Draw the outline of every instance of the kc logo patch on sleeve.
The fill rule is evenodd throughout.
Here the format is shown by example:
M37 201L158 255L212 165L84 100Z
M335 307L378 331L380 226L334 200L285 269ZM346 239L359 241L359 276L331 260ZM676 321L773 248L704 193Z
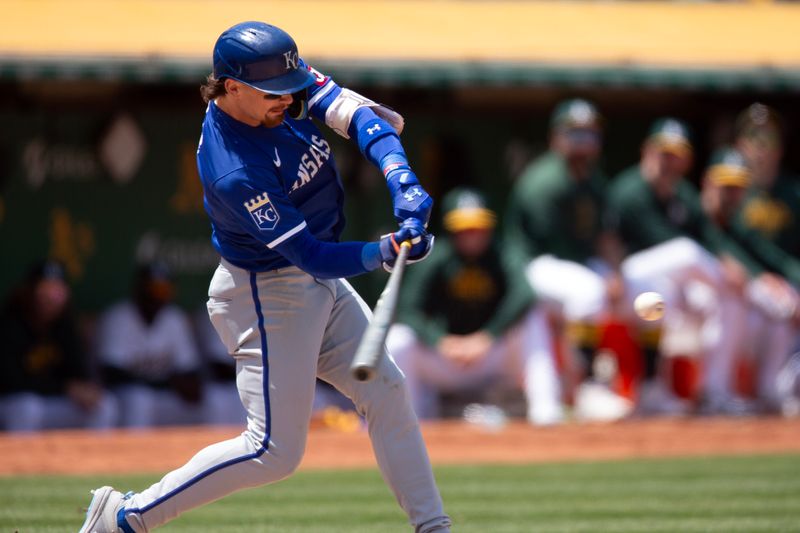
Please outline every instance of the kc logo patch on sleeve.
M244 206L250 214L257 227L261 230L269 231L274 229L279 221L280 217L276 209L271 203L267 193L265 192L252 199L244 202Z

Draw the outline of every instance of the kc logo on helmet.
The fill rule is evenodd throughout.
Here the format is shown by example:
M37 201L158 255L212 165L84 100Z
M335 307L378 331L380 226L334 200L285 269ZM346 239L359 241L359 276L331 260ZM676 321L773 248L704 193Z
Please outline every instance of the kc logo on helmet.
M299 60L297 52L292 50L289 50L283 54L286 62L286 70L295 70L298 68L298 64Z
M276 226L280 219L278 212L271 203L266 191L264 193L254 198L243 203L256 225L260 230L269 231L273 230Z

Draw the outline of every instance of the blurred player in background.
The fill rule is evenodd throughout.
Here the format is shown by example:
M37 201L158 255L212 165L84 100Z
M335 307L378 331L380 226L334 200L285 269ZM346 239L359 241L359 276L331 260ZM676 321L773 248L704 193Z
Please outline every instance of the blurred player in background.
M198 423L203 422L202 403L202 391L200 383L200 362L188 318L183 311L172 303L175 288L167 267L159 262L138 266L133 282L131 298L114 305L101 316L97 334L96 349L104 370L105 380L119 400L121 425L125 427L142 428L159 425Z
M525 391L528 421L537 424L552 424L562 421L563 410L552 340L544 311L534 307L534 297L523 274L525 264L522 258L512 259L513 248L502 252L494 236L496 217L476 190L458 188L447 194L443 200L444 222L449 238L439 242L429 261L410 271L404 287L397 323L391 331L386 344L406 376L417 414L426 418L439 416L437 400L440 392L474 391L491 386L498 378Z
M410 261L425 259L434 241L425 229L433 203L411 169L398 136L403 117L337 84L301 61L294 40L282 29L260 22L243 22L223 31L213 49L213 74L200 90L208 105L198 150L198 167L204 190L204 204L212 224L212 242L222 258L210 284L208 308L212 323L237 364L237 386L248 415L247 428L240 436L205 448L184 465L144 491L127 497L107 486L95 490L81 532L149 531L192 509L242 489L279 481L294 472L303 456L317 375L349 397L366 420L377 461L387 482L417 533L444 532L451 530L400 370L386 353L373 380L359 383L349 373L350 362L369 320L369 309L344 278L393 264L403 241L411 241ZM305 113L309 112L339 134L356 142L364 156L384 173L400 229L376 242L338 242L343 226L343 190L330 145Z
M800 181L780 166L783 153L783 136L779 116L772 108L756 102L740 114L736 122L736 147L744 156L752 173L752 183L740 215L744 225L757 231L787 252L795 257L800 258Z
M32 431L57 428L82 427L101 429L112 427L116 418L116 404L111 396L104 392L94 378L87 350L81 338L70 308L70 291L62 266L54 261L46 261L32 268L22 283L11 292L0 313L0 345L2 349L0 360L0 424L9 431Z
M567 330L571 342L581 348L587 363L591 361L600 338L598 325L605 322L618 307L623 287L618 269L622 254L618 241L605 225L604 218L606 181L598 166L602 144L602 120L595 106L586 100L574 99L559 103L551 116L550 133L550 150L530 164L523 172L512 189L506 215L506 245L516 248L527 257L526 275L539 301L550 313L558 338ZM567 375L576 373L570 350L564 350L562 358ZM616 398L610 398L608 417L619 416Z
M790 354L794 339L798 310L798 295L794 287L800 286L800 262L767 239L758 231L745 227L737 217L746 197L752 174L742 155L735 150L727 148L716 152L704 175L702 191L703 209L712 221L737 243L745 253L738 253L737 257L752 275L741 302L746 308L745 322L737 325L728 335L740 337L745 356L749 357L755 370L755 393L760 403L760 410L773 413L780 412L782 400L776 388L777 375ZM735 376L729 378L732 384Z
M518 179L511 193L506 215L506 244L518 249L531 262L527 269L528 278L536 294L548 305L555 305L571 324L593 322L605 308L605 281L597 268L597 258L604 255L601 245L605 237L602 221L605 180L597 165L601 150L602 133L600 116L593 104L583 99L564 101L557 106L551 118L550 150L530 164Z
M644 143L640 162L615 178L609 192L609 218L615 225L628 254L621 269L630 294L653 290L664 296L669 311L664 320L664 337L661 348L668 355L676 355L673 350L698 352L703 355L705 404L708 412L735 411L737 405L731 395L728 379L737 354L737 337L731 334L742 319L739 307L735 303L741 297L749 274L730 252L736 248L703 212L698 192L685 178L692 161L692 151L687 127L679 120L668 118L656 121ZM690 407L676 401L657 377L643 392L643 407L648 411L678 413ZM697 335L689 340L689 333L696 330ZM689 328L686 321L698 327Z

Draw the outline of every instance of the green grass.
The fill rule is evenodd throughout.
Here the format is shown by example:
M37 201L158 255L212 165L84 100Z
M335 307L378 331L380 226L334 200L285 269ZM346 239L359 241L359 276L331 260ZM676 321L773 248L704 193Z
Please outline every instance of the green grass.
M773 532L800 531L800 454L742 457L647 460L513 466L439 467L435 473L457 532ZM164 532L409 532L404 516L375 470L302 472L279 484L241 492L208 506L193 511L164 527ZM83 517L79 509L88 503L88 489L108 483L122 489L140 489L157 480L158 475L138 476L70 477L57 476L0 478L0 532L51 532L76 531Z

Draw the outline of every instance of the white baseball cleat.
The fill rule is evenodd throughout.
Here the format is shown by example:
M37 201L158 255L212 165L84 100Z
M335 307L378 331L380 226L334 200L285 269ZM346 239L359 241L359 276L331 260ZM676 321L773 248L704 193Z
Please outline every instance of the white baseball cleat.
M127 496L109 486L105 486L91 491L93 496L86 513L86 519L78 533L118 533L122 531L118 526L117 521L117 515L127 497Z

